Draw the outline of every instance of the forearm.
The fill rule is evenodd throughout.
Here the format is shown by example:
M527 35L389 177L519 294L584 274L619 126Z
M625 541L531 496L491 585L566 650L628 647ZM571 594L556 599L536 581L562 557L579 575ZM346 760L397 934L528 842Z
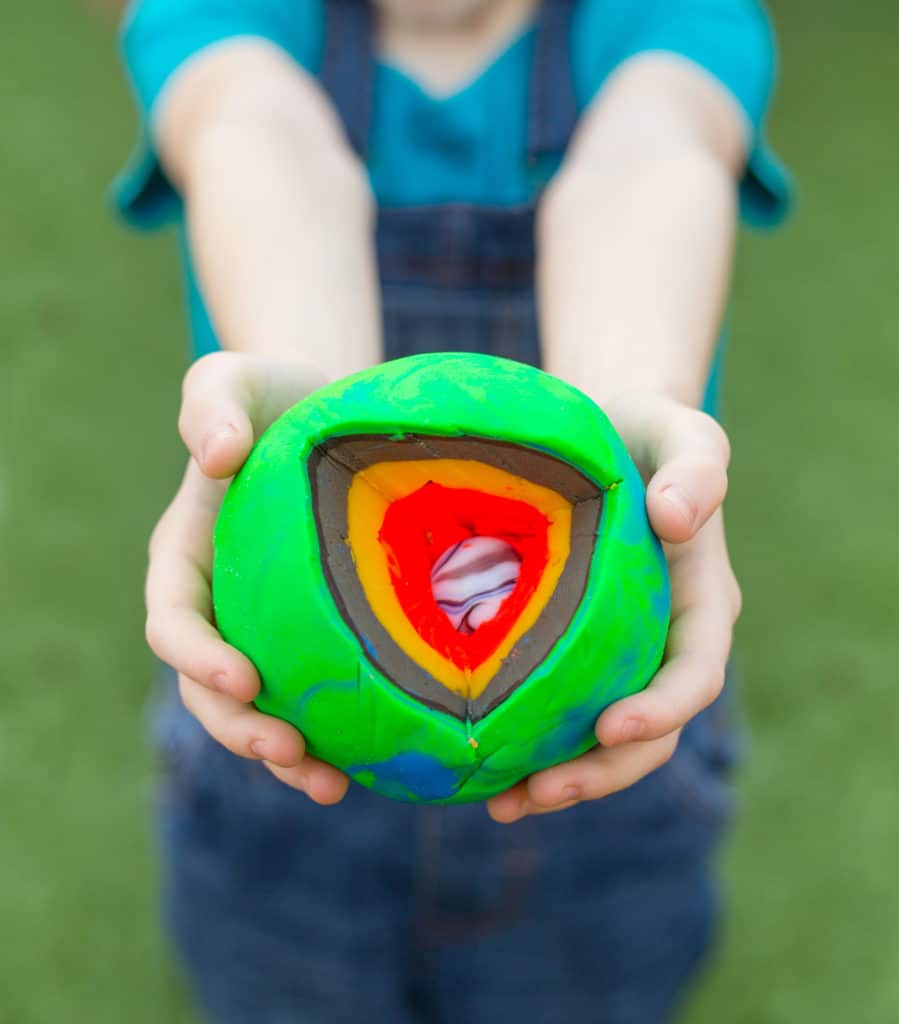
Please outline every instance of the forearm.
M656 391L695 406L701 401L720 318L729 274L733 215L730 183L721 171L701 158L686 156L634 169L632 177L622 168L590 178L583 174L568 181L543 239L539 274L546 369L597 397L635 389Z
M324 154L311 163L297 137L279 137L265 127L245 129L210 137L197 161L195 182L189 193L186 213L189 238L201 286L223 348L293 358L314 363L335 379L379 361L379 315L368 216L362 189L350 169Z
M665 109L654 109L643 125L634 113L634 95L618 111L613 96L608 106L593 112L586 139L581 138L547 193L540 211L538 280L545 363L549 371L572 382L600 401L627 390L652 390L694 406L702 399L727 294L736 217L736 154L708 145L701 132L677 129ZM657 116L663 122L655 133L650 122Z
M188 236L203 294L223 348L308 362L336 378L379 361L381 351L379 302L373 247L373 206L363 169L347 145L317 86L279 55L251 52L212 55L193 83L194 110L169 112L178 125L169 127L168 165L184 195ZM216 60L224 64L231 83L243 72L245 80L240 96L207 97L203 90L215 92L216 81L199 80L203 74L216 78Z

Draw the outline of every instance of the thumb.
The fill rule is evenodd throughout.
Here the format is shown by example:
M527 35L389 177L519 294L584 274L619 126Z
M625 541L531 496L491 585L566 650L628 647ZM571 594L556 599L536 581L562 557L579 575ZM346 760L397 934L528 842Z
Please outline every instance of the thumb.
M218 352L203 357L191 366L184 379L181 410L178 424L180 434L189 451L205 475L214 478L226 478L237 472L258 437L280 414L326 382L325 376L311 365L228 352Z
M664 541L681 544L694 536L723 502L728 486L727 472L730 456L730 446L726 433L714 419L702 412L657 395L640 395L621 400L608 413L647 480L647 512L654 531Z

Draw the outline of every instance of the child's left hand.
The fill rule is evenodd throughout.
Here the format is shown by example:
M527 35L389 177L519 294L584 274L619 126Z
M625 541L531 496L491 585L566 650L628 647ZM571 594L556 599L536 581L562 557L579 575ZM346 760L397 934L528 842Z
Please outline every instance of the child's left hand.
M672 616L665 661L646 690L611 705L596 721L596 736L600 745L577 759L540 771L488 801L488 811L497 822L509 823L527 815L557 811L625 789L669 760L675 751L681 728L721 693L734 625L740 611L741 595L728 558L721 506L726 490L730 447L724 431L711 417L666 398L642 393L607 402L603 406L647 480L647 508L652 526L665 545L671 580Z

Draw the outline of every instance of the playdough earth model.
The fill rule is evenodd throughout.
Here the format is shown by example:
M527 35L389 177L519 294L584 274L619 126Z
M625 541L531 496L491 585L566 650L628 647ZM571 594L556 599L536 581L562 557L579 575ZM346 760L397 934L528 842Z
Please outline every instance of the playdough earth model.
M389 797L424 803L486 800L534 771L575 757L595 745L594 720L609 703L644 688L660 664L670 615L665 557L647 522L643 484L622 442L598 407L579 391L532 367L483 355L443 354L405 358L370 369L319 390L283 415L261 438L227 493L216 528L213 590L217 624L223 636L257 665L263 684L256 706L293 724L304 734L309 752L347 772L354 780Z

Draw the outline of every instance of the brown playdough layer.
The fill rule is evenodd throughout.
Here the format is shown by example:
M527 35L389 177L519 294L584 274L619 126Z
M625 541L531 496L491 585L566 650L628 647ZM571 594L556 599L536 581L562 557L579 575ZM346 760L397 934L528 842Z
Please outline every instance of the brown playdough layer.
M359 639L369 659L402 691L430 706L472 723L481 719L504 700L543 661L570 624L585 592L602 509L602 490L572 466L538 450L487 438L408 435L395 439L382 435L358 435L331 439L315 448L308 463L315 515L325 576L342 616ZM347 537L347 492L355 474L378 462L430 459L469 459L484 463L554 490L573 505L569 558L554 592L537 622L519 639L481 695L470 701L452 692L412 660L392 639L369 605L356 572Z

